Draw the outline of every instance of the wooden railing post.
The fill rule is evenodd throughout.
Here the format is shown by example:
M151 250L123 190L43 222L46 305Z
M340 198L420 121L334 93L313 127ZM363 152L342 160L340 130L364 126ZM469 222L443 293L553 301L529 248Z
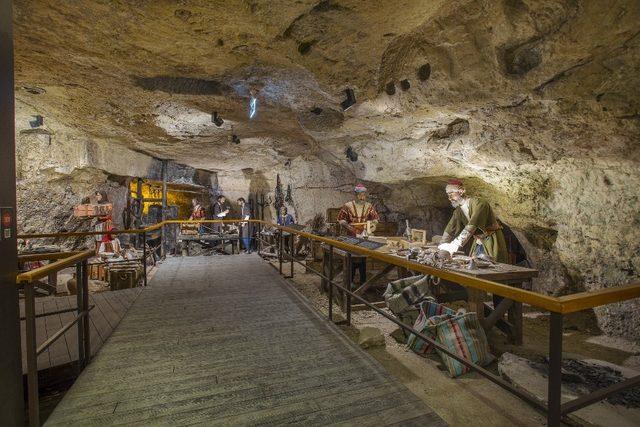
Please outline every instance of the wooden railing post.
M35 304L34 286L32 282L28 282L24 284L24 297L26 325L26 343L28 394L28 402L29 426L40 426L39 411L37 354L36 329Z

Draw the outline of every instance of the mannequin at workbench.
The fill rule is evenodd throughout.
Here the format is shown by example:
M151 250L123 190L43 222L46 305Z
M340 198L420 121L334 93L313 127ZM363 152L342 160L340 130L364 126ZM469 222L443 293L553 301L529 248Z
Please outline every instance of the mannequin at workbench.
M464 247L467 242L472 241L470 256L479 256L483 254L489 255L495 262L508 263L508 251L502 229L489 203L485 200L467 195L462 181L455 179L451 179L446 186L446 193L452 205L455 209L451 219L445 229L438 249L446 250L452 254Z
M192 212L188 220L202 220L206 219L206 214L204 209L196 198L192 198ZM205 234L205 228L203 224L199 224L199 231L198 229L199 234Z
M219 195L216 199L216 201L213 206L213 220L223 220L229 212L229 208L226 204L226 199L223 195ZM221 223L214 223L212 227L214 233L220 233L223 231L223 227Z
M251 223L247 222L240 222L240 235L241 239L244 249L245 253L250 254L251 252ZM247 204L244 198L241 197L236 200L240 208L240 216L244 221L251 219L251 206Z
M340 225L346 230L349 235L356 236L361 236L366 229L366 223L371 222L369 229L373 232L379 220L379 216L375 208L371 203L367 201L367 189L361 183L354 187L355 199L343 205L338 215L337 219ZM352 281L355 274L355 270L358 269L360 277L360 285L366 281L366 257L359 262L352 262Z

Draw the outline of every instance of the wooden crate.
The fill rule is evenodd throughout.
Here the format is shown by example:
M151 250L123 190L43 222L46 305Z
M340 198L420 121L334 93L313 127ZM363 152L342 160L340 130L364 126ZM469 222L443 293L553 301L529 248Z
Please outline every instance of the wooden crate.
M107 216L112 214L113 206L110 202L105 204L81 204L74 207L73 215L76 217L90 217Z

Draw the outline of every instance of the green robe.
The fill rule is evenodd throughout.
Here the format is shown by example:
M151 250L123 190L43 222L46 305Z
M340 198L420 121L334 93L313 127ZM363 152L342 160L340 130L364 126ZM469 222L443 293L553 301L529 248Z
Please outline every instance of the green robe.
M445 229L444 232L453 238L457 237L467 225L472 225L476 227L472 240L472 244L470 254L474 254L477 246L476 236L484 234L489 229L497 224L497 219L490 205L484 200L476 198L469 198L469 221L460 207L456 207L451 219ZM502 229L497 230L481 240L486 253L492 256L495 261L503 263L508 263L508 252Z

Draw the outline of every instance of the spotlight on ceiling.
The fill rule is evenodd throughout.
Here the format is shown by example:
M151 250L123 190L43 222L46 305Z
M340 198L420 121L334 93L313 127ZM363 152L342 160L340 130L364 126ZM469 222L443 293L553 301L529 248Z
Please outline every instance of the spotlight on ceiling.
M254 118L257 112L257 97L256 99L253 95L250 100L249 109L249 117L250 119Z
M232 143L237 144L235 145L240 144L240 138L235 134L233 134L232 137Z
M407 79L403 79L405 80L400 81L400 86L403 91L406 91L410 89L410 81Z
M345 111L347 110L356 103L356 98L353 89L349 88L348 87L345 91L346 99L340 104L343 110Z
M348 159L352 162L356 162L358 160L358 156L351 146L350 146L345 150L345 154L347 158Z
M36 116L32 116L33 120L29 120L29 124L31 128L35 128L39 127L43 125L43 116L39 115L34 115Z
M219 116L217 112L214 112L212 116L212 121L217 127L221 127L224 123L224 120Z

